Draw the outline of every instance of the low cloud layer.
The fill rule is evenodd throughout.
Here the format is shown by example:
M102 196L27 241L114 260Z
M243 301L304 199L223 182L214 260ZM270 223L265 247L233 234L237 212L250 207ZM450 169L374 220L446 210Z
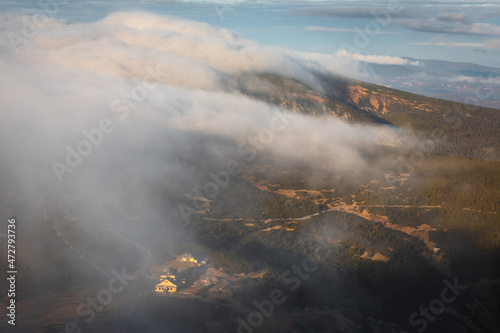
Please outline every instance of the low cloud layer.
M84 23L68 25L60 21L52 20L34 26L35 32L27 37L25 21L33 21L33 17L3 16L2 21L7 38L4 48L14 50L18 58L33 62L51 64L58 67L74 68L86 72L103 73L124 78L140 78L146 65L162 63L163 69L171 74L162 83L193 89L218 90L227 81L225 76L250 72L279 74L298 79L318 89L312 72L325 70L315 62L307 62L301 53L272 46L264 46L252 41L241 38L227 29L213 27L205 23L194 22L174 17L160 16L147 13L115 13L96 23ZM342 71L342 66L337 66L337 70Z
M353 59L359 61L377 64L396 65L404 65L419 66L421 65L419 61L412 61L399 57L388 56L372 55L364 55L356 53L352 54L348 54L343 51L338 51L336 54L344 56L349 56Z
M438 33L440 33L474 35L495 36L500 36L500 26L489 23L474 22L470 22L466 15L445 13L433 18L427 18L407 19L395 20L395 23L403 26L409 29L420 31Z
M368 171L375 166L362 156L378 144L394 140L397 136L392 129L349 125L334 118L320 121L300 115L290 115L287 111L244 96L238 91L236 82L244 75L270 73L294 78L316 89L322 89L314 73L329 74L344 65L333 58L316 56L258 44L240 37L230 31L195 22L145 13L116 13L96 23L67 24L61 21L50 21L22 43L14 46L8 39L0 45L1 99L3 104L0 147L3 158L1 179L9 190L6 195L45 209L52 199L63 196L83 198L94 201L110 202L131 215L146 211L152 216L161 215L149 205L148 192L151 185L168 186L186 181L194 182L199 176L186 167L186 159L207 172L238 154L242 144L249 146L253 137L266 153L290 161L321 161L327 168L345 174ZM23 27L23 17L9 15L0 18L0 30L19 34Z
M318 26L307 26L306 29L307 31L311 31L332 32L337 32L358 33L362 30L358 29L340 28L334 28ZM384 34L393 35L402 34L401 32L383 31L379 31L378 34Z
M500 39L496 38L490 39L483 42L455 42L443 37L442 35L438 35L434 37L428 42L416 42L411 44L418 45L430 45L434 46L453 47L481 48L492 49L500 49Z

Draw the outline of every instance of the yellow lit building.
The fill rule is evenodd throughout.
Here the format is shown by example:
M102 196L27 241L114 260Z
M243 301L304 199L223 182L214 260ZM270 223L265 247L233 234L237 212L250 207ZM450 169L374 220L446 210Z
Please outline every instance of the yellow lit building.
M155 292L160 293L167 293L167 294L171 292L173 293L177 291L177 285L172 282L167 279L169 278L165 278L165 279L155 286Z
M189 262L197 264L198 261L195 259L194 258L191 254L187 253L186 253L181 256L181 261L184 262Z

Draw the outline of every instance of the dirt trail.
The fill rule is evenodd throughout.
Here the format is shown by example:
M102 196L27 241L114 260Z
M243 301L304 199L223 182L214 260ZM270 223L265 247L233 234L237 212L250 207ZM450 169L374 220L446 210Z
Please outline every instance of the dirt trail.
M482 213L495 214L496 216L497 212L491 212L487 211L477 210L470 208L462 208L463 210L475 212L480 213Z
M206 220L219 221L229 221L260 222L267 223L273 221L295 221L293 222L308 220L316 216L332 211L340 211L356 215L370 221L382 223L384 227L402 232L410 236L421 240L431 252L430 259L437 263L444 263L443 253L438 254L439 248L436 248L436 243L430 241L429 232L437 229L425 224L421 225L417 228L408 227L404 227L391 223L387 217L382 215L374 214L369 213L366 209L359 211L359 208L373 207L390 208L400 208L405 209L409 208L432 209L443 209L442 205L428 206L430 205L368 205L355 203L351 205L344 204L335 206L331 208L312 214L300 217L292 218L270 219L262 220L252 219L220 219L202 218ZM264 228L255 232L267 232L273 230L283 229L288 231L292 231L294 230L280 225L272 227ZM381 258L376 258L380 260Z
M201 219L211 221L229 221L252 222L261 222L266 223L274 221L301 221L310 219L313 217L332 211L342 211L350 213L366 218L365 215L363 215L356 210L357 207L370 207L393 208L407 208L438 209L443 209L442 205L436 206L432 206L424 205L420 206L404 205L370 205L358 204L348 205L342 204L344 205L335 206L331 208L312 214L300 217L290 218L263 219L247 219L243 218L233 219L228 218L224 219L210 218L204 217Z

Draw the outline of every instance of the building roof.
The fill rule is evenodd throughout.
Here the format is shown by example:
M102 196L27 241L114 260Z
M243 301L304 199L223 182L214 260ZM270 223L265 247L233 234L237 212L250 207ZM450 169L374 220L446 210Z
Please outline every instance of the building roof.
M157 287L176 287L178 286L167 279L164 280L160 282L160 283L155 286Z

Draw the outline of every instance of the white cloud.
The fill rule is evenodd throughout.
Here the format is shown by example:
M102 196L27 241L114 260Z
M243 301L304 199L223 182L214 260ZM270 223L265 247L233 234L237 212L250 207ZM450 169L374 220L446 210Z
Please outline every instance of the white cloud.
M48 62L58 66L64 66L97 73L106 73L126 78L141 76L137 69L142 69L149 63L162 63L171 74L167 79L168 83L173 83L185 87L205 89L216 89L225 75L240 73L251 71L272 73L290 76L301 80L312 86L316 84L310 68L320 69L315 63L305 64L297 54L288 50L271 46L264 46L249 40L242 39L227 29L216 28L204 23L195 22L173 17L159 16L147 13L115 13L96 23L88 24L57 25L37 34L24 46L20 46L20 57L28 57L35 62ZM10 31L21 31L21 23L18 28ZM8 44L3 46L9 48Z
M0 126L0 152L5 163L0 176L26 200L58 200L57 196L70 194L91 198L105 198L116 201L125 210L130 209L128 202L138 202L156 216L162 215L146 199L137 199L137 194L157 187L196 183L201 176L185 165L187 161L215 170L232 158L243 158L238 152L238 143L256 135L269 124L279 108L242 95L235 84L242 74L272 73L293 77L312 85L317 84L311 70L327 73L343 67L345 71L356 71L356 64L347 64L337 55L308 54L262 45L240 38L228 30L214 28L206 24L143 13L116 13L96 23L70 24L59 22L48 29L41 31L15 53L7 41L0 41L0 98L4 109ZM320 161L323 166L347 175L375 170L377 163L365 161L364 151L375 149L376 144L397 136L396 132L387 128L350 125L336 119L319 120L298 115L266 146L266 152L278 160ZM64 183L59 183L51 165L55 161L65 164L68 146L75 150L87 137L85 132L97 128L103 118L110 118L115 128L113 132L102 137L102 142L91 147L91 151L77 167L63 175ZM0 20L0 29L10 29L21 21L22 16ZM133 179L137 185L126 190L118 179ZM123 120L115 110L128 109L129 115Z
M435 18L412 18L394 19L394 23L405 27L409 29L420 31L429 32L453 34L473 35L496 36L500 36L500 26L489 23L473 22L469 22L468 18L461 15L446 15Z
M377 64L394 65L406 65L419 66L422 64L418 61L411 61L407 59L385 55L364 55L356 53L350 53L344 50L338 50L335 54L338 58L351 59L357 61Z
M471 83L476 84L480 84L480 87L485 87L489 89L494 85L500 85L500 77L491 77L487 78L481 77L473 77L462 75L458 75L460 76L455 76L447 78L445 79L449 82L463 82L471 84Z
M319 26L308 26L307 25L306 30L311 31L333 32L341 32L354 33L358 33L363 30L359 29L338 28L323 27ZM377 34L387 34L392 35L397 34L401 34L401 32L383 31L378 31Z
M363 55L354 53L352 55L353 59L366 62L378 64L399 65L406 65L419 66L421 65L419 61L412 61L398 57L389 56L373 55Z
M415 42L410 44L414 45L433 46L456 47L480 48L500 48L500 39L492 39L485 42L474 43L464 42L457 42L449 40L439 35L434 37L428 42Z

